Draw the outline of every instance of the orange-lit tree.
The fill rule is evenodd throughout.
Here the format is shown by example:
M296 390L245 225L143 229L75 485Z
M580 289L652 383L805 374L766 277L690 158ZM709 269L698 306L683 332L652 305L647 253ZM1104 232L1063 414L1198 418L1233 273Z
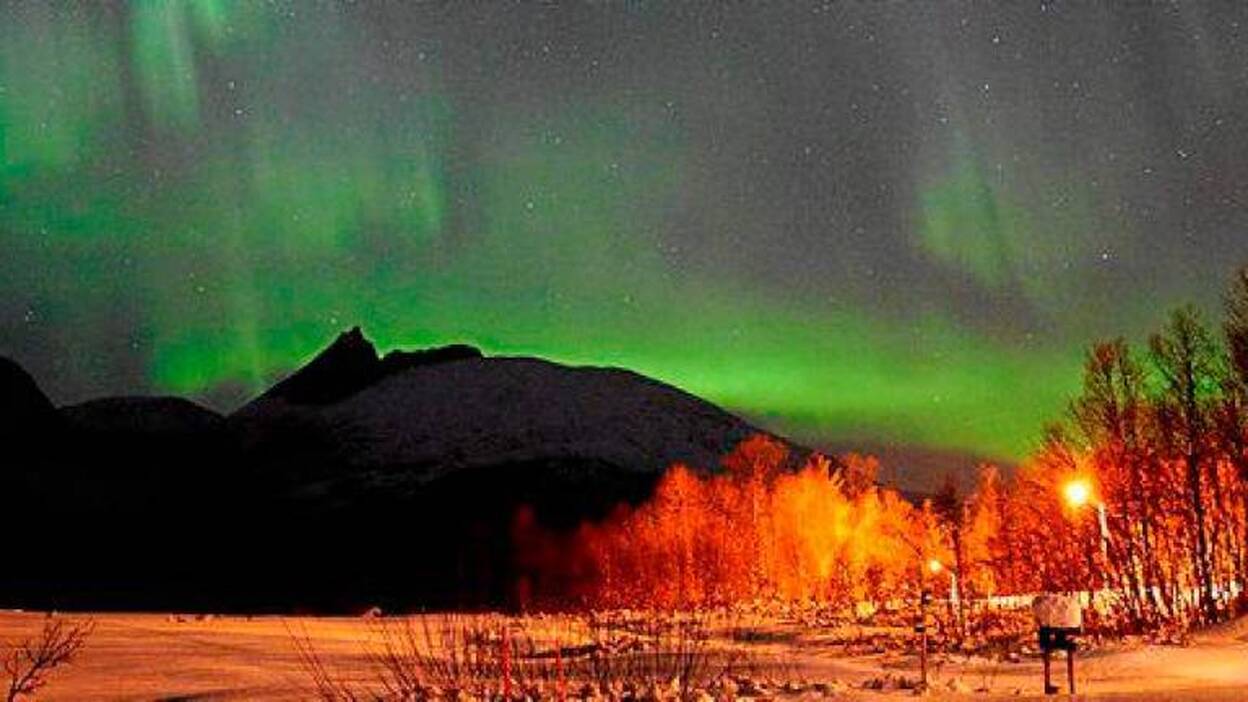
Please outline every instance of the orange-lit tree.
M911 600L937 570L958 586L957 619L992 606L993 597L1054 590L1085 593L1096 604L1088 611L1091 624L1103 630L1134 631L1224 618L1243 605L1248 573L1248 271L1241 272L1229 297L1222 345L1192 308L1178 309L1141 354L1121 339L1095 344L1085 358L1082 390L1061 420L1046 428L1040 448L1009 475L984 465L968 493L951 483L934 498L913 503L877 484L879 461L852 453L835 459L817 454L796 462L784 443L766 435L751 436L723 458L721 468L674 466L661 478L650 500L634 508L622 507L601 523L583 525L573 536L534 536L534 529L519 530L522 561L537 562L542 591L564 601L590 605L692 607L763 600L815 601L861 612Z
M816 453L794 470L786 444L760 434L746 440L723 459L723 470L714 474L674 465L660 480L651 499L634 509L622 508L602 523L582 525L570 546L560 548L568 562L583 558L579 583L564 590L581 594L584 604L612 606L694 607L758 600L817 601L853 607L865 602L882 603L909 591L925 550L937 548L934 527L925 529L918 510L892 492L865 483L877 464L855 456L845 465ZM541 549L534 541L523 548L530 556Z

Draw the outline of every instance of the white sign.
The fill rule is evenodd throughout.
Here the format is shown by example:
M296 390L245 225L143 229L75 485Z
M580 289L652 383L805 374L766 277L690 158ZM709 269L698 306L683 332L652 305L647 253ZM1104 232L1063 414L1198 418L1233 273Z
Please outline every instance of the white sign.
M1063 594L1046 593L1036 596L1033 601L1032 607L1037 623L1041 627L1072 629L1079 629L1082 625L1082 611L1077 597Z

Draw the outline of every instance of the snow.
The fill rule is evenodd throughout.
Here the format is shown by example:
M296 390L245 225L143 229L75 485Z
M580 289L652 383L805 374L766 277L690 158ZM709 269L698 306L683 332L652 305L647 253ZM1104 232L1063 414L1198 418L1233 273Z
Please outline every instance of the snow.
M377 642L374 621L360 618L198 617L155 614L96 614L96 627L80 660L54 674L43 700L141 700L201 696L225 700L308 700L307 679L299 665L291 633L307 638L332 667L360 672L363 655ZM1077 670L1080 700L1248 700L1248 625L1242 622L1197 636L1192 647L1169 647L1120 644L1079 657ZM729 642L753 655L765 654L780 662L757 686L770 688L775 699L812 699L830 695L833 699L866 700L908 697L914 693L894 683L917 678L917 663L912 657L887 653L848 657L831 646L818 645L824 632L776 624L772 635L755 643ZM980 657L933 655L931 699L1040 699L1040 660L1029 656L1013 664ZM39 630L44 614L0 611L0 640L7 644ZM531 618L522 623L531 630L561 626L555 619Z
M291 405L279 399L268 400L263 407L251 407L243 420L259 430L267 423L293 417L328 429L339 444L351 447L344 455L351 465L363 470L402 467L412 479L427 481L459 468L505 464L552 458L585 458L631 470L659 472L676 461L711 470L737 442L758 431L742 420L706 402L670 386L627 371L606 368L572 367L532 358L492 357L419 366L391 375L336 403L319 407Z

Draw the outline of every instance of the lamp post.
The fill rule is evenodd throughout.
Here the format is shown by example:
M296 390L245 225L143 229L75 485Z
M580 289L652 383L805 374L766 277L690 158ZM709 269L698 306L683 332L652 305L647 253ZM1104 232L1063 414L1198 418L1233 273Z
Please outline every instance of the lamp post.
M959 637L965 638L963 615L960 599L960 585L956 569L946 569L941 561L937 559L931 559L928 563L928 569L932 575L938 575L942 572L947 572L950 579L948 601L951 615L955 617L957 621Z
M1091 482L1085 478L1076 478L1067 482L1062 489L1063 496L1067 504L1074 510L1078 510L1092 502L1096 508L1100 540L1100 547L1103 559L1108 561L1109 534L1108 530L1105 503L1096 498Z
M933 558L928 560L920 570L920 609L918 622L915 627L915 631L920 634L920 662L921 674L919 686L919 690L927 690L929 686L927 671L929 640L927 611L932 599L932 594L926 585L927 575L935 576L946 570L940 560ZM950 603L956 602L958 595L956 572L948 571L951 578L950 593Z
M919 618L914 630L920 634L920 681L918 689L924 692L928 690L927 660L928 648L927 610L931 600L931 594L926 585L926 575L928 571L934 573L939 571L940 564L938 560L932 559L927 562L924 567L920 567L920 583Z
M1090 480L1084 477L1076 477L1065 484L1062 489L1063 496L1070 509L1078 511L1090 503L1095 506L1098 526L1102 574L1099 584L1101 588L1107 587L1110 580L1109 534L1105 503L1097 497ZM1089 570L1088 593L1088 607L1093 605L1095 597L1094 588L1098 585L1095 576L1097 568L1090 548L1087 553Z

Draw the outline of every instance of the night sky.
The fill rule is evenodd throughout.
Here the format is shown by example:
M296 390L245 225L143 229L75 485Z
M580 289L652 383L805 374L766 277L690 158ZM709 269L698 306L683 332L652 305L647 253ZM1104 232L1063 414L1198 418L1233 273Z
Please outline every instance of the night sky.
M1122 334L1138 341L1175 304L1192 301L1214 314L1227 277L1248 255L1248 6L1242 3L758 3L605 2L555 9L532 3L141 2L64 4L34 1L0 6L0 352L21 362L58 403L105 394L176 392L227 411L357 323L383 349L465 341L494 352L631 368L678 385L806 442L918 447L1014 460L1024 455L1078 385L1081 350L1092 339Z

